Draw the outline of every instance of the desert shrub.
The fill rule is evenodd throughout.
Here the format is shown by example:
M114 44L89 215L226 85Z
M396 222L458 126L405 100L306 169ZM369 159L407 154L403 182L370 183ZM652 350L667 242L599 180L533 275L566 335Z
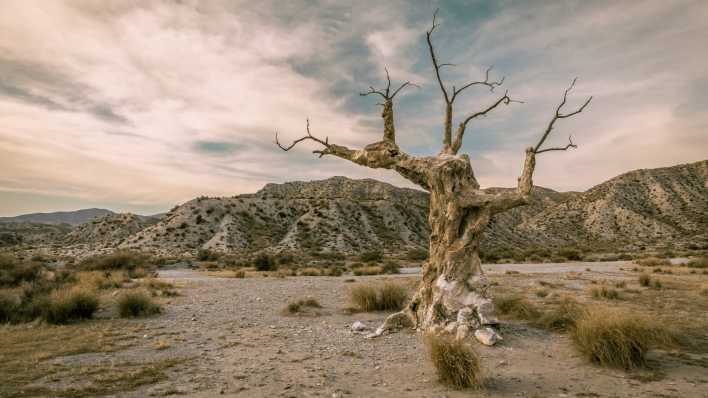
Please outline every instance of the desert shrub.
M414 261L423 261L428 259L429 255L429 254L428 250L420 248L415 248L407 251L406 255L406 259Z
M543 298L548 296L549 295L549 291L546 289L537 289L535 293L537 297Z
M639 316L625 310L613 309L602 307L591 307L578 319L571 333L572 340L576 348L587 360L602 366L629 369L643 366L646 362L645 355L648 350L655 346L668 346L675 343L675 339L672 334L658 325L662 324L659 320Z
M383 273L383 271L382 267L378 266L366 266L362 267L356 268L352 271L355 276L371 275L379 275Z
M372 250L362 253L361 253L359 257L362 262L378 262L382 260L383 258L383 252L379 250Z
M336 276L341 276L344 272L343 268L339 267L330 267L325 270L325 274L328 276L333 276L338 277Z
M615 283L615 287L619 289L627 288L626 287L626 281L619 281Z
M307 298L288 303L283 312L287 314L310 313L317 314L317 312L312 312L312 309L319 309L323 307L320 304L316 299L312 298Z
M590 293L593 298L598 299L602 299L600 298L614 300L621 298L619 292L615 289L604 286L594 287L590 289Z
M322 276L322 270L318 268L312 267L305 267L307 268L302 268L298 270L299 275L302 276Z
M38 262L21 262L15 258L8 255L0 255L0 287L12 287L17 286L23 282L32 282L41 277L44 269L42 265Z
M353 287L350 291L350 299L352 304L361 311L379 311L398 310L402 309L408 296L406 288L404 286L390 282L384 282L382 283L373 283L361 284Z
M529 301L525 298L519 295L498 295L493 298L495 307L501 314L509 316L516 319L529 320L537 319L540 315L540 311Z
M386 260L388 261L385 261L382 267L382 272L386 274L398 274L400 273L400 269L399 265L395 262L390 260Z
M291 264L295 261L295 257L291 254L287 253L282 253L277 256L277 263L281 265Z
M99 304L99 300L95 293L87 289L75 288L55 290L47 297L40 299L40 304L43 317L48 323L59 324L64 324L83 319L90 319L98 308Z
M565 258L571 261L580 261L582 258L582 253L580 250L572 248L565 248L557 251L557 255Z
M254 261L254 265L257 271L271 271L276 269L277 267L272 257L264 253L257 256Z
M149 265L148 258L144 255L139 253L121 250L110 254L94 256L86 259L79 264L78 268L82 270L133 270L139 267L145 267Z
M149 278L142 283L151 293L154 296L174 297L179 295L175 288L173 284L165 281L153 278Z
M565 331L574 327L577 320L584 312L584 307L574 299L570 297L563 297L556 307L544 312L534 323L538 326L548 330Z
M543 258L538 255L534 254L526 258L526 261L533 263L541 263L543 262Z
M20 307L22 303L21 299L17 293L7 290L0 290L0 324L5 323L12 322L16 320L17 314Z
M708 268L708 257L701 257L703 258L699 258L691 260L686 264L687 267L694 268Z
M568 259L564 257L560 256L552 256L549 260L553 263L564 263L568 261Z
M656 279L653 282L652 287L655 289L661 289L663 286L662 282L660 280Z
M161 312L161 306L154 301L146 292L135 291L124 293L120 296L117 303L118 305L118 311L121 317L138 317L151 315Z
M651 283L652 280L650 275L645 273L644 273L639 276L639 282L640 286L647 287L649 287Z
M440 382L451 387L459 389L470 388L482 388L483 382L479 357L470 345L447 336L430 334L426 336L426 344L431 361L435 368Z
M245 278L246 276L245 272L242 270L238 270L240 271L234 271L232 275L235 278Z
M655 257L646 257L648 258L644 258L634 261L638 264L642 266L653 267L666 266L670 266L671 264L669 260Z
M216 261L220 258L220 254L211 250L207 249L199 249L197 253L197 259L200 261Z

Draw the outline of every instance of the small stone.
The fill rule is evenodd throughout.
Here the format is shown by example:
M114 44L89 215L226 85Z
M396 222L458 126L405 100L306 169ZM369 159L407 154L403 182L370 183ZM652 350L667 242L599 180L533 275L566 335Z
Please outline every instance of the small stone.
M476 339L481 343L488 346L493 346L497 341L501 340L501 336L492 329L488 327L482 327L484 328L477 329L474 334Z
M367 328L367 326L360 321L356 321L351 325L351 329L354 331L359 332L365 331Z

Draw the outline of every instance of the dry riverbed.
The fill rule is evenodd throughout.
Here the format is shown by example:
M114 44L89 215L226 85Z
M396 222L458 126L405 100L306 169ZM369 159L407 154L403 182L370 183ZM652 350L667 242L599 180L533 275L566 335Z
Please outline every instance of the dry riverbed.
M501 330L505 340L493 348L474 344L482 358L488 385L483 391L455 391L440 385L425 352L420 335L407 331L369 340L349 329L357 319L373 329L383 321L387 313L348 313L348 290L357 283L390 277L413 288L419 276L414 275L355 277L221 278L190 270L162 271L161 277L180 286L180 296L171 298L162 315L138 320L101 319L81 324L58 327L36 325L0 327L0 356L3 385L0 396L87 396L106 395L134 397L178 395L200 397L226 396L245 397L636 397L708 397L708 358L703 345L692 352L660 351L649 353L653 370L631 373L589 365L575 352L567 335L540 330L518 321L505 320ZM591 301L587 290L596 284L626 282L619 299L609 304L666 314L668 322L706 325L708 298L699 293L700 286L708 281L708 276L673 266L673 274L651 274L664 282L662 290L638 287L636 266L628 262L599 263L496 265L484 266L493 281L497 282L495 293L521 292L540 306L559 295L570 294L582 301ZM289 302L309 297L316 298L323 307L318 316L283 315L282 310ZM538 289L547 289L547 297L536 296Z

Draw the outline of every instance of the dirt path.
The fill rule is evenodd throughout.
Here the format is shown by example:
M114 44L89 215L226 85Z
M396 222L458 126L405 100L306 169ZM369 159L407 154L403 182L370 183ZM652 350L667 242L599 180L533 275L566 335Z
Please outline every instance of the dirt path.
M518 323L504 324L502 331L504 343L492 348L478 346L489 381L488 389L482 392L449 390L436 382L436 376L424 353L420 336L408 331L370 340L352 332L348 327L357 319L374 329L385 317L385 313L345 315L347 291L353 283L346 283L347 277L250 278L236 279L207 277L195 271L170 270L162 273L163 278L184 285L181 296L168 306L166 314L146 321L146 338L169 331L170 349L195 357L188 365L171 374L169 381L136 391L130 396L159 396L177 394L199 397L227 396L248 397L488 397L708 397L708 379L703 368L669 363L666 378L657 382L642 382L631 379L621 372L599 368L585 364L570 347L567 337L539 330ZM319 317L284 316L279 312L288 302L308 296L315 297L325 307ZM579 266L583 269L590 267L602 273L617 273L623 263L587 263ZM504 265L488 267L491 276L520 266ZM557 268L559 274L574 267L563 265ZM537 267L553 272L553 264ZM355 277L357 281L370 280L378 277Z

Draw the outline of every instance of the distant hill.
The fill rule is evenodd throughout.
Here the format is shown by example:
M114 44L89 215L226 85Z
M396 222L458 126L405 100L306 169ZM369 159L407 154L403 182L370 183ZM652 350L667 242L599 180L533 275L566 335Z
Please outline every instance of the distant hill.
M31 223L56 225L61 224L78 225L86 222L94 218L116 213L106 209L91 208L73 211L68 211L45 213L34 213L21 215L13 217L0 217L0 223L5 223L9 222L18 223Z
M224 198L197 198L176 207L159 219L129 214L116 214L106 210L92 209L85 212L103 212L102 216L74 227L70 232L22 226L44 242L55 236L64 245L82 245L93 248L119 247L176 254L205 249L227 252L238 252L264 249L313 251L319 249L353 253L379 247L392 252L414 247L427 247L430 232L428 224L428 194L422 191L397 187L370 179L354 180L343 177L334 177L320 181L269 184L256 193ZM494 216L482 242L482 250L577 247L596 249L636 250L674 246L678 248L708 248L708 160L677 166L628 172L583 192L558 192L542 187L533 187L533 203ZM6 241L21 240L20 234L6 235ZM505 188L488 188L487 192L500 192Z

